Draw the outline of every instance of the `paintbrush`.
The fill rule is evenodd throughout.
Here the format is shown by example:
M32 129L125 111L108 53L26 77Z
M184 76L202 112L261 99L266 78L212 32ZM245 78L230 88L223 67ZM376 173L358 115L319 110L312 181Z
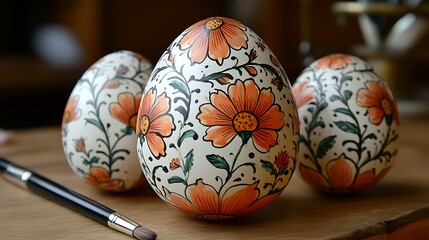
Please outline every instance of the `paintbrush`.
M149 229L143 227L139 224L107 207L99 203L69 189L42 176L25 168L12 163L0 157L0 173L6 178L12 181L38 195L44 197L57 203L74 211L84 215L94 220L111 228L129 235L137 239L142 240L156 239L157 234Z

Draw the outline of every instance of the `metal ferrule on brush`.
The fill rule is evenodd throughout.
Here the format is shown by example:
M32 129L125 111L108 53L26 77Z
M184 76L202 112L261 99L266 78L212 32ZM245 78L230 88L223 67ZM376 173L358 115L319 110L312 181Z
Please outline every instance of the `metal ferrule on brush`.
M133 232L136 228L140 226L141 225L137 223L126 217L119 214L115 212L109 215L108 225L109 227L129 235L133 236Z
M28 180L32 175L33 174L29 171L25 169L11 165L8 165L6 170L5 173L7 174L3 174L3 177L9 181L15 184L24 188L27 188L26 184Z

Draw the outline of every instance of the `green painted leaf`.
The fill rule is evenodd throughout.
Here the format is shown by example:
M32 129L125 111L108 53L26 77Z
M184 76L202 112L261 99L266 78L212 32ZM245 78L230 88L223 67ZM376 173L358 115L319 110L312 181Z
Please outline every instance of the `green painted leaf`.
M172 176L172 177L168 179L168 183L172 184L173 183L184 183L182 184L187 185L186 181L182 178L178 176Z
M337 95L331 95L330 100L331 101L333 102L337 100L341 100L341 96Z
M99 120L91 118L85 118L86 122L87 123L91 124L95 126L104 132L104 127L103 127L101 122Z
M183 94L188 98L189 98L189 91L187 86L184 82L177 78L170 78L170 83L168 84Z
M271 65L265 64L258 64L269 72L276 76L277 78L282 79L280 75L278 73L275 68L274 69Z
M272 175L274 175L278 172L277 171L275 167L270 161L262 160L261 161L262 165L260 165Z
M193 151L193 149L191 150L186 154L185 158L185 162L183 170L185 174L188 173L193 165L194 156Z
M334 146L335 142L336 135L331 135L321 140L317 148L317 149L316 153L318 158L325 156L328 151Z
M215 80L224 78L233 79L233 76L231 74L227 73L217 72L219 73L214 73L209 75L202 78L201 81Z
M222 157L218 155L212 154L206 156L207 160L215 167L217 168L226 170L229 174L230 168L230 167L227 161Z
M98 163L100 158L95 156L93 156L90 161L91 164L93 164L96 163L94 164Z
M324 103L323 101L317 109L317 112L316 113L318 114L325 109L328 105L328 103L324 101Z
M353 95L352 91L349 90L345 90L343 93L347 100L349 100L352 96Z
M335 125L345 132L357 134L359 133L359 130L357 126L353 123L345 121L338 121L333 123L337 124Z
M91 99L87 101L86 104L89 105L95 106L95 101Z
M186 107L180 106L179 106L175 108L175 110L182 114L185 119L186 120L188 116L188 111L184 108Z
M344 82L348 81L351 81L352 80L352 76L345 75L341 78L340 82L341 86Z
M193 130L188 130L186 131L179 137L178 142L178 147L180 147L185 139L188 138L192 137L195 141L198 137L197 133Z
M336 108L338 109L334 109L334 112L340 113L353 117L353 115L351 111L349 109L345 108Z

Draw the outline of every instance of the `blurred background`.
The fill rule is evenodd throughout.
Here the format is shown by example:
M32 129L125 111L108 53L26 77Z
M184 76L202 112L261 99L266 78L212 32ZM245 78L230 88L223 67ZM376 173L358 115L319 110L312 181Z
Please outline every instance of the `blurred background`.
M3 2L0 11L0 128L15 129L60 124L66 102L76 82L86 69L104 55L119 50L131 50L142 54L154 64L175 37L195 22L213 16L222 16L236 19L254 30L270 47L285 69L292 84L307 64L320 57L332 53L349 53L369 61L380 75L388 81L394 93L403 105L401 111L426 112L429 105L429 40L428 28L429 10L428 2L416 0L391 1L363 0L359 1L307 0L292 1L276 0L260 0L174 1L108 0L13 0Z

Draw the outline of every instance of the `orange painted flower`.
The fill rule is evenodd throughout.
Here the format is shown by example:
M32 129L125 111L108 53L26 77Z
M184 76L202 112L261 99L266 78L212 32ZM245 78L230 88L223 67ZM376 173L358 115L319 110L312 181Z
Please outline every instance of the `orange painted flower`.
M122 84L117 80L109 80L111 81L107 81L104 85L103 88L111 89L115 89L119 87Z
M79 98L78 96L72 96L74 97L70 97L66 105L65 110L63 115L63 119L62 121L64 127L64 124L67 124L78 119L80 116L80 110L76 108Z
M224 193L220 194L210 185L205 184L201 179L198 179L195 184L187 186L185 192L186 198L171 192L164 188L165 195L173 205L186 214L203 219L212 220L221 220L228 219L243 215L249 214L256 211L266 205L273 200L278 197L281 191L274 194L268 195L258 199L259 195L259 191L256 187L258 183L256 182L250 185L245 185L241 184L233 186Z
M292 93L294 96L297 108L299 108L309 102L314 99L316 94L315 93L313 88L309 87L308 86L308 81L303 81L293 85L292 92Z
M397 123L399 123L398 110L392 94L384 82L371 81L366 84L367 88L359 90L357 96L357 104L363 107L368 108L368 112L370 119L370 121L376 125L379 125L385 116L389 124L391 123L392 119Z
M170 170L174 170L180 168L181 166L180 159L178 158L173 158L171 162L170 163Z
M360 173L354 164L350 160L346 159L344 154L337 159L331 161L327 166L327 175L328 176L324 177L314 170L309 168L302 165L300 166L300 170L303 177L306 181L315 186L321 189L329 190L334 191L358 191L363 190L373 185L382 179L390 168L386 168L381 171L376 177L374 169L370 170Z
M86 152L86 148L85 141L83 138L80 138L76 140L75 146L75 150L78 152L84 152L84 153Z
M260 90L253 80L247 80L243 82L239 80L228 87L228 94L222 91L218 91L210 95L210 103L204 104L200 107L200 112L197 117L203 125L208 126L204 140L212 141L213 146L218 147L223 147L230 143L235 136L239 135L243 140L243 145L252 137L255 147L262 152L266 152L273 146L277 144L277 133L283 126L283 113L279 105L274 103L274 95L270 90L265 88Z
M228 58L230 54L230 49L238 50L242 48L247 48L247 41L248 39L244 31L247 27L236 21L231 19L218 17L213 17L197 22L186 30L186 34L178 43L182 50L189 49L188 56L192 63L200 63L205 60L208 54L210 59L217 61L220 66L224 59Z
M356 62L354 58L352 56L344 54L332 54L321 58L316 62L316 68L319 69L323 68L340 69L347 67L348 64L355 64Z
M105 169L101 167L90 167L89 172L89 174L85 174L84 177L87 183L88 183L100 189L105 190L120 190L124 188L124 184L123 180L119 179L110 179L109 172Z
M163 138L171 135L175 127L172 116L168 113L170 109L170 99L166 96L165 91L160 97L156 97L157 93L156 89L150 89L146 94L142 100L140 108L138 114L137 131L137 135L140 135L145 139L150 150L155 157L158 158L166 155L165 150L166 147Z
M288 152L284 151L281 151L275 159L274 163L279 171L280 172L288 168L291 157Z
M110 104L109 109L110 114L116 118L127 126L135 130L136 128L137 117L138 111L140 104L141 99L141 95L139 94L134 97L131 93L122 93L118 95L118 102L112 103Z

